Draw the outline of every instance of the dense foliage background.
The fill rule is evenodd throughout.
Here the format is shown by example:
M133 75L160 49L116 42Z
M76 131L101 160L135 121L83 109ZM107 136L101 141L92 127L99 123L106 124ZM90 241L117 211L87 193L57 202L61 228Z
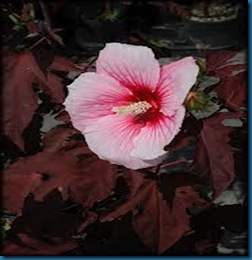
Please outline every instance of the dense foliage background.
M247 66L246 4L240 4L236 18L222 22L210 20L201 23L189 19L193 14L192 10L205 10L203 18L211 19L219 15L210 13L210 4L204 1L198 6L199 1L44 1L16 1L1 1L3 25L3 55L2 102L3 133L1 137L2 157L4 163L3 182L3 210L2 215L3 255L10 255L243 255L247 254ZM197 57L201 71L194 89L202 98L188 101L188 113L180 133L168 147L169 155L160 166L137 171L114 165L100 159L88 149L83 136L73 127L62 104L67 94L66 87L81 73L94 70L98 53L105 43L111 41L150 46L162 64L190 55ZM235 2L217 1L214 6L227 5L224 10L237 6Z

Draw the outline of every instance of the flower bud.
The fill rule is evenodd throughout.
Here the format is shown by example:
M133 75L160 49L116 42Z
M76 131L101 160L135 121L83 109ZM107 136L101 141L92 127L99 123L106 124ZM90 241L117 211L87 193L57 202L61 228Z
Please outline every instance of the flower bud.
M193 111L204 111L207 107L209 103L210 99L210 96L201 91L197 91L193 92L189 92L185 100L185 105L188 110Z

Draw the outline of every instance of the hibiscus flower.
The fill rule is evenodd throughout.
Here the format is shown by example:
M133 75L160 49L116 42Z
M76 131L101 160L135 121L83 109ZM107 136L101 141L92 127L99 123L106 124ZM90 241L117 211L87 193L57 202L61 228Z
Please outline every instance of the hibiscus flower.
M107 160L114 164L122 165L128 168L137 169L158 165L165 158L166 154L164 147L170 143L179 131L185 116L185 109L183 103L190 89L195 82L199 69L192 57L187 57L160 67L151 49L143 46L136 46L118 43L108 43L104 49L100 51L96 66L96 72L87 72L82 74L68 87L69 93L64 104L70 116L74 127L78 129L83 134L90 149L102 159Z

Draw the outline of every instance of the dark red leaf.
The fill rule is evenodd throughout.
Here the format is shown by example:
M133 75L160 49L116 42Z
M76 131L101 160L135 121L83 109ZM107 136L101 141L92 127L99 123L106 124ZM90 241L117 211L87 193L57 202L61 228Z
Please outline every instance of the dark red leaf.
M189 186L177 188L176 190L172 210L168 205L168 203L164 200L162 195L157 188L156 181L144 179L141 174L135 171L128 171L126 177L130 183L131 189L131 193L127 201L118 207L118 208L102 217L101 218L102 221L109 221L131 212L133 213L133 225L135 230L145 245L155 252L161 253L170 247L185 235L190 230L189 221L189 217L186 209L191 207L196 203L203 203L203 201L199 198L197 193Z
M18 236L22 243L22 245L18 245L14 243L9 242L4 245L3 251L3 255L9 256L13 255L17 256L38 255L59 255L65 252L69 251L73 249L77 246L77 242L73 240L59 241L58 242L55 238L55 242L43 242L40 240L35 239L24 233L20 233L19 236Z
M206 61L207 69L208 72L216 72L217 69L222 66L238 52L223 50L219 50L217 51L211 51L207 53Z
M232 65L227 65L216 70L216 75L222 79L230 79L235 76L240 74L241 73L247 72L247 64L240 64L234 65L234 64Z
M108 196L112 194L112 191L115 186L116 182L116 170L109 162L101 160L95 157L91 158L87 158L85 164L78 165L81 169L78 174L75 175L75 179L69 184L70 195L72 199L78 203L82 204L86 207L91 208L95 202L101 201L108 197Z
M196 175L190 174L188 173L183 172L179 173L161 174L158 180L158 188L162 194L163 198L167 201L169 206L172 208L174 198L177 188L185 186L190 186L198 190L202 188L204 184L204 182L202 178Z
M94 155L90 151L86 146L84 140L75 140L71 134L77 130L71 129L61 129L55 128L45 137L45 149L36 155L21 159L12 165L5 171L3 179L4 183L3 187L4 205L5 208L18 213L22 209L24 200L29 193L33 193L36 200L43 200L44 196L54 189L58 189L64 194L68 194L69 190L73 199L78 202L83 204L87 207L91 207L97 201L104 199L109 196L115 185L115 178L116 172L112 166L106 161L101 160ZM54 136L56 143L53 143ZM83 154L84 158L80 158Z
M248 89L247 61L245 52L223 51L213 52L207 56L207 64L209 71L211 71L221 79L220 83L215 89L219 96L223 101L225 106L232 109L232 110L239 111L241 106L246 106L247 99Z
M201 128L201 122L199 122L196 118L192 116L187 116L189 117L186 117L181 128L181 130L175 137L170 144L165 147L165 150L170 151L168 150L174 151L179 150L188 146L191 140L192 140L192 136L194 136L198 134L200 132Z
M59 121L63 121L67 123L70 123L71 121L71 119L68 113L64 110L60 112L59 113L55 118L55 119Z
M58 56L55 56L53 61L49 67L50 70L63 71L67 72L74 71L78 71L79 69L77 65L70 60L66 58Z
M189 216L186 210L195 204L204 205L205 201L199 198L197 193L189 186L177 188L173 202L172 210L169 209L161 194L157 190L155 186L151 186L153 187L147 191L147 196L143 202L143 211L138 214L135 214L133 218L133 224L143 243L159 253L163 252L172 246L188 232L191 230Z
M141 174L135 171L133 171L129 170L129 171L126 175L126 179L127 179L130 185L131 191L130 196L127 201L110 213L101 218L101 221L111 221L114 219L126 214L131 211L135 209L138 203L141 198L143 193L145 193L146 187L148 188L151 182L152 181L145 181L141 175Z
M43 142L44 150L54 152L60 151L60 150L70 146L72 147L69 143L69 139L74 135L79 133L76 129L69 127L67 127L63 125L64 126L59 126L52 129L43 136Z
M25 128L29 125L38 106L37 98L32 88L33 84L39 84L43 91L50 95L53 102L58 103L62 103L65 97L64 84L61 78L47 70L48 71L42 71L33 55L30 53L24 53L19 55L14 54L4 57L3 62L3 106L3 133L7 136L17 145L22 149L24 149L24 141L22 137L22 134ZM62 57L56 57L53 62L52 62L48 69L54 70L67 71L78 70L72 62Z
M37 199L41 200L48 192L55 188L60 188L66 184L72 176L74 174L76 159L68 156L59 155L45 151L29 157L25 159L21 159L12 165L4 172L3 183L3 193L4 207L12 212L19 213L22 209L24 200L29 193L35 193Z
M36 172L32 172L21 174L19 173L22 171L19 167L23 165L24 161L21 159L18 164L14 164L11 168L4 172L3 181L3 207L15 213L19 213L21 212L24 200L28 194L38 186L42 181L42 176Z
M222 98L225 106L232 109L236 111L240 111L240 107L245 107L247 106L248 96L248 76L246 72L243 72L239 74L234 76L225 78L217 87L215 90L218 94L219 97Z
M72 156L84 155L87 157L93 156L93 157L97 158L94 153L92 153L85 142L84 138L80 133L79 131L74 128L61 125L63 126L59 126L52 129L44 135L43 140L44 151L48 151L57 153L64 153L69 150Z
M210 176L214 192L213 197L215 198L231 184L235 176L234 167L234 163L233 154L230 143L230 133L233 128L225 126L221 123L225 119L232 118L236 118L242 115L238 113L227 113L223 112L218 114L213 117L208 118L203 121L203 127L198 137L198 140L196 154L196 162L200 167L206 175Z
M62 103L64 101L65 97L64 84L63 79L50 72L48 72L46 76L46 80L38 80L38 82L43 91L50 96L52 102L58 103Z
M195 248L196 252L200 255L203 255L211 252L215 247L216 246L214 242L209 239L203 239L201 240L196 242L195 244Z
M59 254L70 250L77 246L75 242L71 240L72 237L77 231L84 219L82 215L83 211L80 206L70 200L65 201L61 194L58 190L53 190L41 201L34 200L34 196L31 194L26 198L22 212L12 223L12 227L6 239L7 241L5 248L8 254L26 254L44 255L48 253L53 254ZM69 248L69 244L73 245Z
M36 63L33 56L30 54L24 54L20 55L13 55L3 61L6 61L3 65L3 92L3 131L5 135L9 137L12 141L22 149L24 148L24 141L22 137L23 132L30 122L36 109L38 106L36 97L33 92L32 85L37 77L44 77L43 73L41 72Z
M57 103L61 103L64 101L65 97L65 90L64 92L65 85L62 78L59 77L55 74L50 71L60 71L67 72L76 71L80 70L79 66L74 63L70 60L66 58L58 56L55 56L53 60L47 69L46 80L46 81L43 79L39 81L39 83L45 93L49 94L53 102Z
M246 57L245 52L230 51L226 51L220 50L222 51L213 51L209 53L208 54L206 60L207 65L207 69L209 73L214 74L222 79L235 76L241 72L247 71L247 61Z

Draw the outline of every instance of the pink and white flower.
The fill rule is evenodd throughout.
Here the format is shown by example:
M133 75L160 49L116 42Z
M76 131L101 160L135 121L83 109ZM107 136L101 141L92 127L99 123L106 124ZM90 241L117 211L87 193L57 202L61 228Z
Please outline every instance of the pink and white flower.
M170 143L179 131L185 116L185 110L183 103L188 92L195 82L199 69L192 57L187 57L160 67L151 50L146 47L115 43L108 43L104 49L100 51L96 66L97 71L82 73L69 87L69 93L64 104L71 118L74 127L82 132L90 149L102 159L133 169L144 168L160 164L166 155L165 146Z

